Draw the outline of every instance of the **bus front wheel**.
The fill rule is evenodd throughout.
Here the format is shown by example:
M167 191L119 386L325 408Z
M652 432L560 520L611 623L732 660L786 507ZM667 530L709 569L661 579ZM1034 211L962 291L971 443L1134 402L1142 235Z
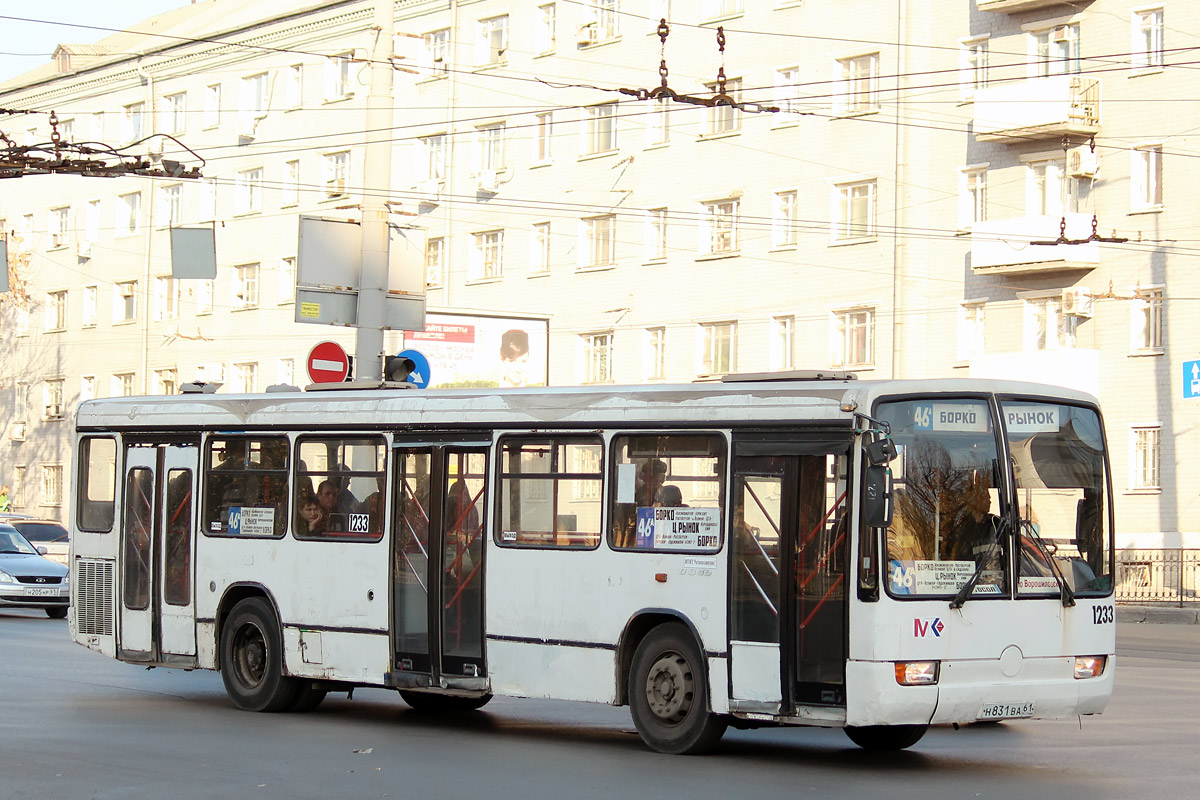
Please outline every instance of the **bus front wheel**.
M671 754L697 754L709 751L719 742L727 726L727 719L710 712L703 658L689 631L679 623L665 623L652 630L634 652L629 679L631 712L635 726L644 742L655 751Z
M898 751L913 746L922 738L928 729L928 725L881 725L860 727L848 726L844 729L847 736L857 745L863 749L877 751Z
M222 629L220 646L222 678L227 692L238 708L250 711L282 711L293 705L301 688L297 680L283 675L282 645L280 629L275 614L265 599L255 597L243 600L234 607Z

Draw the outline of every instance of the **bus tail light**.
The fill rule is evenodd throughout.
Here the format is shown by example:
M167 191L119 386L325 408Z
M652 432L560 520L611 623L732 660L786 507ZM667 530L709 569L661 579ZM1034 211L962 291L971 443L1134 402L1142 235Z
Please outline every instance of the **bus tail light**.
M1098 677L1103 673L1106 663L1106 656L1083 656L1075 658L1074 675L1074 679L1086 679Z
M910 662L895 662L895 677L898 684L907 686L916 685L932 685L938 683L939 661L912 661Z

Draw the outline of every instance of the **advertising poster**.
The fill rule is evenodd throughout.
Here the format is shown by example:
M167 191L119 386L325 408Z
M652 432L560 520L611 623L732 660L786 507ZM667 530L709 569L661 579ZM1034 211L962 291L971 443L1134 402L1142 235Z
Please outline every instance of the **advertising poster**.
M429 388L462 388L491 387L510 388L546 386L548 373L548 320L544 319L437 313L431 312L426 315L426 328L422 331L404 331L404 348L415 349L426 357L430 365Z

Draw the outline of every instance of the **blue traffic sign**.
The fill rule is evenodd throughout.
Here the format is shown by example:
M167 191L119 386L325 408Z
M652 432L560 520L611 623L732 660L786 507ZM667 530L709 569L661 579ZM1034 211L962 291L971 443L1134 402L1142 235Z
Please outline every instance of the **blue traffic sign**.
M1186 399L1200 397L1200 360L1189 361L1183 362L1183 397Z
M414 370L408 374L407 381L422 389L428 386L430 379L430 365L426 356L419 351L414 349L407 349L400 352L398 356L402 358L409 358L414 364Z

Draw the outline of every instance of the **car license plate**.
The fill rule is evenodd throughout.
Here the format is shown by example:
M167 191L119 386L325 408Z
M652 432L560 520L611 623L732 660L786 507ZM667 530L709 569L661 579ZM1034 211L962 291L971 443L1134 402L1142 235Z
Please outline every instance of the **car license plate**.
M59 589L56 587L28 587L26 591L27 596L40 597L57 597L59 594Z
M980 720L1026 718L1033 716L1035 702L1024 702L1026 703L1008 704L1000 703L983 705L976 718Z

